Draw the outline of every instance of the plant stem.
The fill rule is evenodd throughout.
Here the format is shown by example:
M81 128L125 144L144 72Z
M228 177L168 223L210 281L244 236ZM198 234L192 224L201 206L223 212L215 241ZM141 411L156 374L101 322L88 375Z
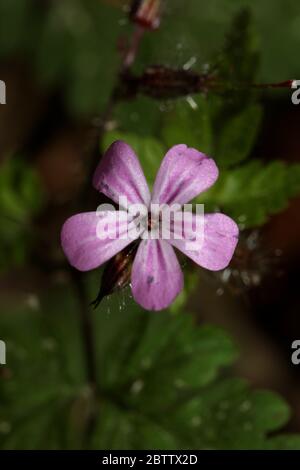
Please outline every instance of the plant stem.
M83 280L82 275L79 271L72 270L73 281L79 303L79 311L83 344L86 364L87 375L87 379L90 386L93 391L96 391L98 386L97 382L96 363L95 352L94 347L93 326L92 324L91 313L88 306L89 304L88 298Z
M130 47L128 49L123 59L123 72L128 69L132 66L134 62L139 49L140 43L145 31L141 26L136 26L132 35Z
M97 382L97 366L94 347L93 327L92 323L91 314L89 307L89 302L84 282L80 272L72 269L72 277L79 304L79 308L82 338L83 342L87 372L87 380L92 390L96 392L99 385ZM121 63L120 72L116 81L116 84L111 94L106 107L100 119L97 127L95 127L95 133L93 141L93 145L90 151L90 156L89 173L92 174L99 159L99 144L105 131L107 124L113 113L115 107L119 100L118 92L122 84L122 72L130 67L134 62L141 38L143 34L142 28L136 28L133 33L131 43L126 55ZM88 190L90 182L90 177L80 196L80 201L83 205L87 202L88 196Z

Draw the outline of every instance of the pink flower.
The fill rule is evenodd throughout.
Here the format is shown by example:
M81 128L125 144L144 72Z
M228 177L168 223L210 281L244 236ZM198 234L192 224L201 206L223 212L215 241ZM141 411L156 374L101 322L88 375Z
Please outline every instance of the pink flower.
M93 180L94 187L118 204L120 196L126 196L129 204L143 204L149 207L151 203L166 204L170 205L176 203L183 205L213 185L218 176L218 170L213 159L194 149L182 144L172 147L165 156L158 172L151 195L144 175L138 159L131 147L123 141L116 141L108 149L96 169ZM182 252L200 266L213 271L224 269L229 263L233 255L238 239L238 227L232 219L220 213L204 214L204 235L191 251L186 241L193 239L185 226L183 239L141 239L133 263L131 277L131 285L134 298L143 308L151 310L160 310L169 306L183 288L183 274L173 247ZM71 216L64 224L61 236L62 247L71 265L84 272L99 267L127 246L134 241L129 237L123 237L100 239L97 235L97 225L100 218L96 211ZM129 227L123 223L124 218L120 217L117 229L119 234ZM111 222L111 213L107 212L101 216ZM197 216L193 215L193 225Z

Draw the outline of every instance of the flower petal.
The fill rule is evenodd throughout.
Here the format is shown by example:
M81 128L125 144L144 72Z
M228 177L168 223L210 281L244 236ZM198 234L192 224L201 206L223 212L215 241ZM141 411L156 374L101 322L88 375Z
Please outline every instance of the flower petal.
M181 251L199 265L210 270L215 271L221 270L227 267L230 262L237 244L239 231L237 224L229 217L220 213L214 214L207 214L203 216L193 216L193 227L184 227L184 239L179 240L171 239L170 243ZM204 229L203 236L195 235L195 229L196 217L204 217Z
M161 310L167 307L172 303L183 287L183 275L175 253L171 245L167 242L163 240L142 240L139 246L133 265L131 278L133 295L136 301L144 308L150 310Z
M218 170L214 160L193 148L188 148L184 143L173 147L168 151L163 160L157 175L153 189L152 200L153 203L168 204L176 203L181 204L185 204L214 184L218 176Z
M93 184L96 189L103 193L117 203L119 203L119 196L127 196L128 204L146 204L148 207L150 200L150 192L144 174L137 157L133 150L129 145L122 141L116 141L108 148L97 167L93 179Z
M132 242L134 238L138 238L139 234L133 236L133 231L134 227L130 223L127 212L123 211L108 211L99 213L95 212L82 213L73 216L68 219L63 226L61 234L61 242L63 250L71 265L81 271L88 271L100 266ZM104 239L104 232L106 236Z

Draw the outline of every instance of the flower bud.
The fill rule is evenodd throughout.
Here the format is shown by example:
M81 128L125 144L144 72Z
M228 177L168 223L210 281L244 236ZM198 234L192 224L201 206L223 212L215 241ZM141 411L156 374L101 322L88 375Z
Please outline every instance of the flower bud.
M131 272L133 260L137 250L138 245L137 242L133 242L116 255L107 263L102 276L101 284L98 296L91 304L96 309L104 297L122 289L126 287L130 282Z

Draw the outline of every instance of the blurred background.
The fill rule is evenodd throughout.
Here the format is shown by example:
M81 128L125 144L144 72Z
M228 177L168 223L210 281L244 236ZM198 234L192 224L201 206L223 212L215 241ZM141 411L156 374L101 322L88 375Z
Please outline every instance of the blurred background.
M0 365L0 447L6 449L253 449L300 449L300 366L291 364L292 342L300 337L299 265L300 107L291 102L291 81L300 77L300 8L298 0L222 0L206 2L201 0L0 0L0 79L6 83L6 104L0 106L0 339L6 342L7 365ZM81 275L69 268L60 246L60 229L69 215L94 208L105 199L92 188L91 175L108 144L119 138L129 142L137 152L150 185L168 147L183 142L214 157L221 171L217 185L194 201L206 204L206 211L224 211L239 223L241 233L239 245L228 269L212 274L184 260L185 289L168 311L157 313L145 311L132 300L129 286L106 297L95 311L88 306L100 291L102 269ZM111 284L104 276L102 283Z

